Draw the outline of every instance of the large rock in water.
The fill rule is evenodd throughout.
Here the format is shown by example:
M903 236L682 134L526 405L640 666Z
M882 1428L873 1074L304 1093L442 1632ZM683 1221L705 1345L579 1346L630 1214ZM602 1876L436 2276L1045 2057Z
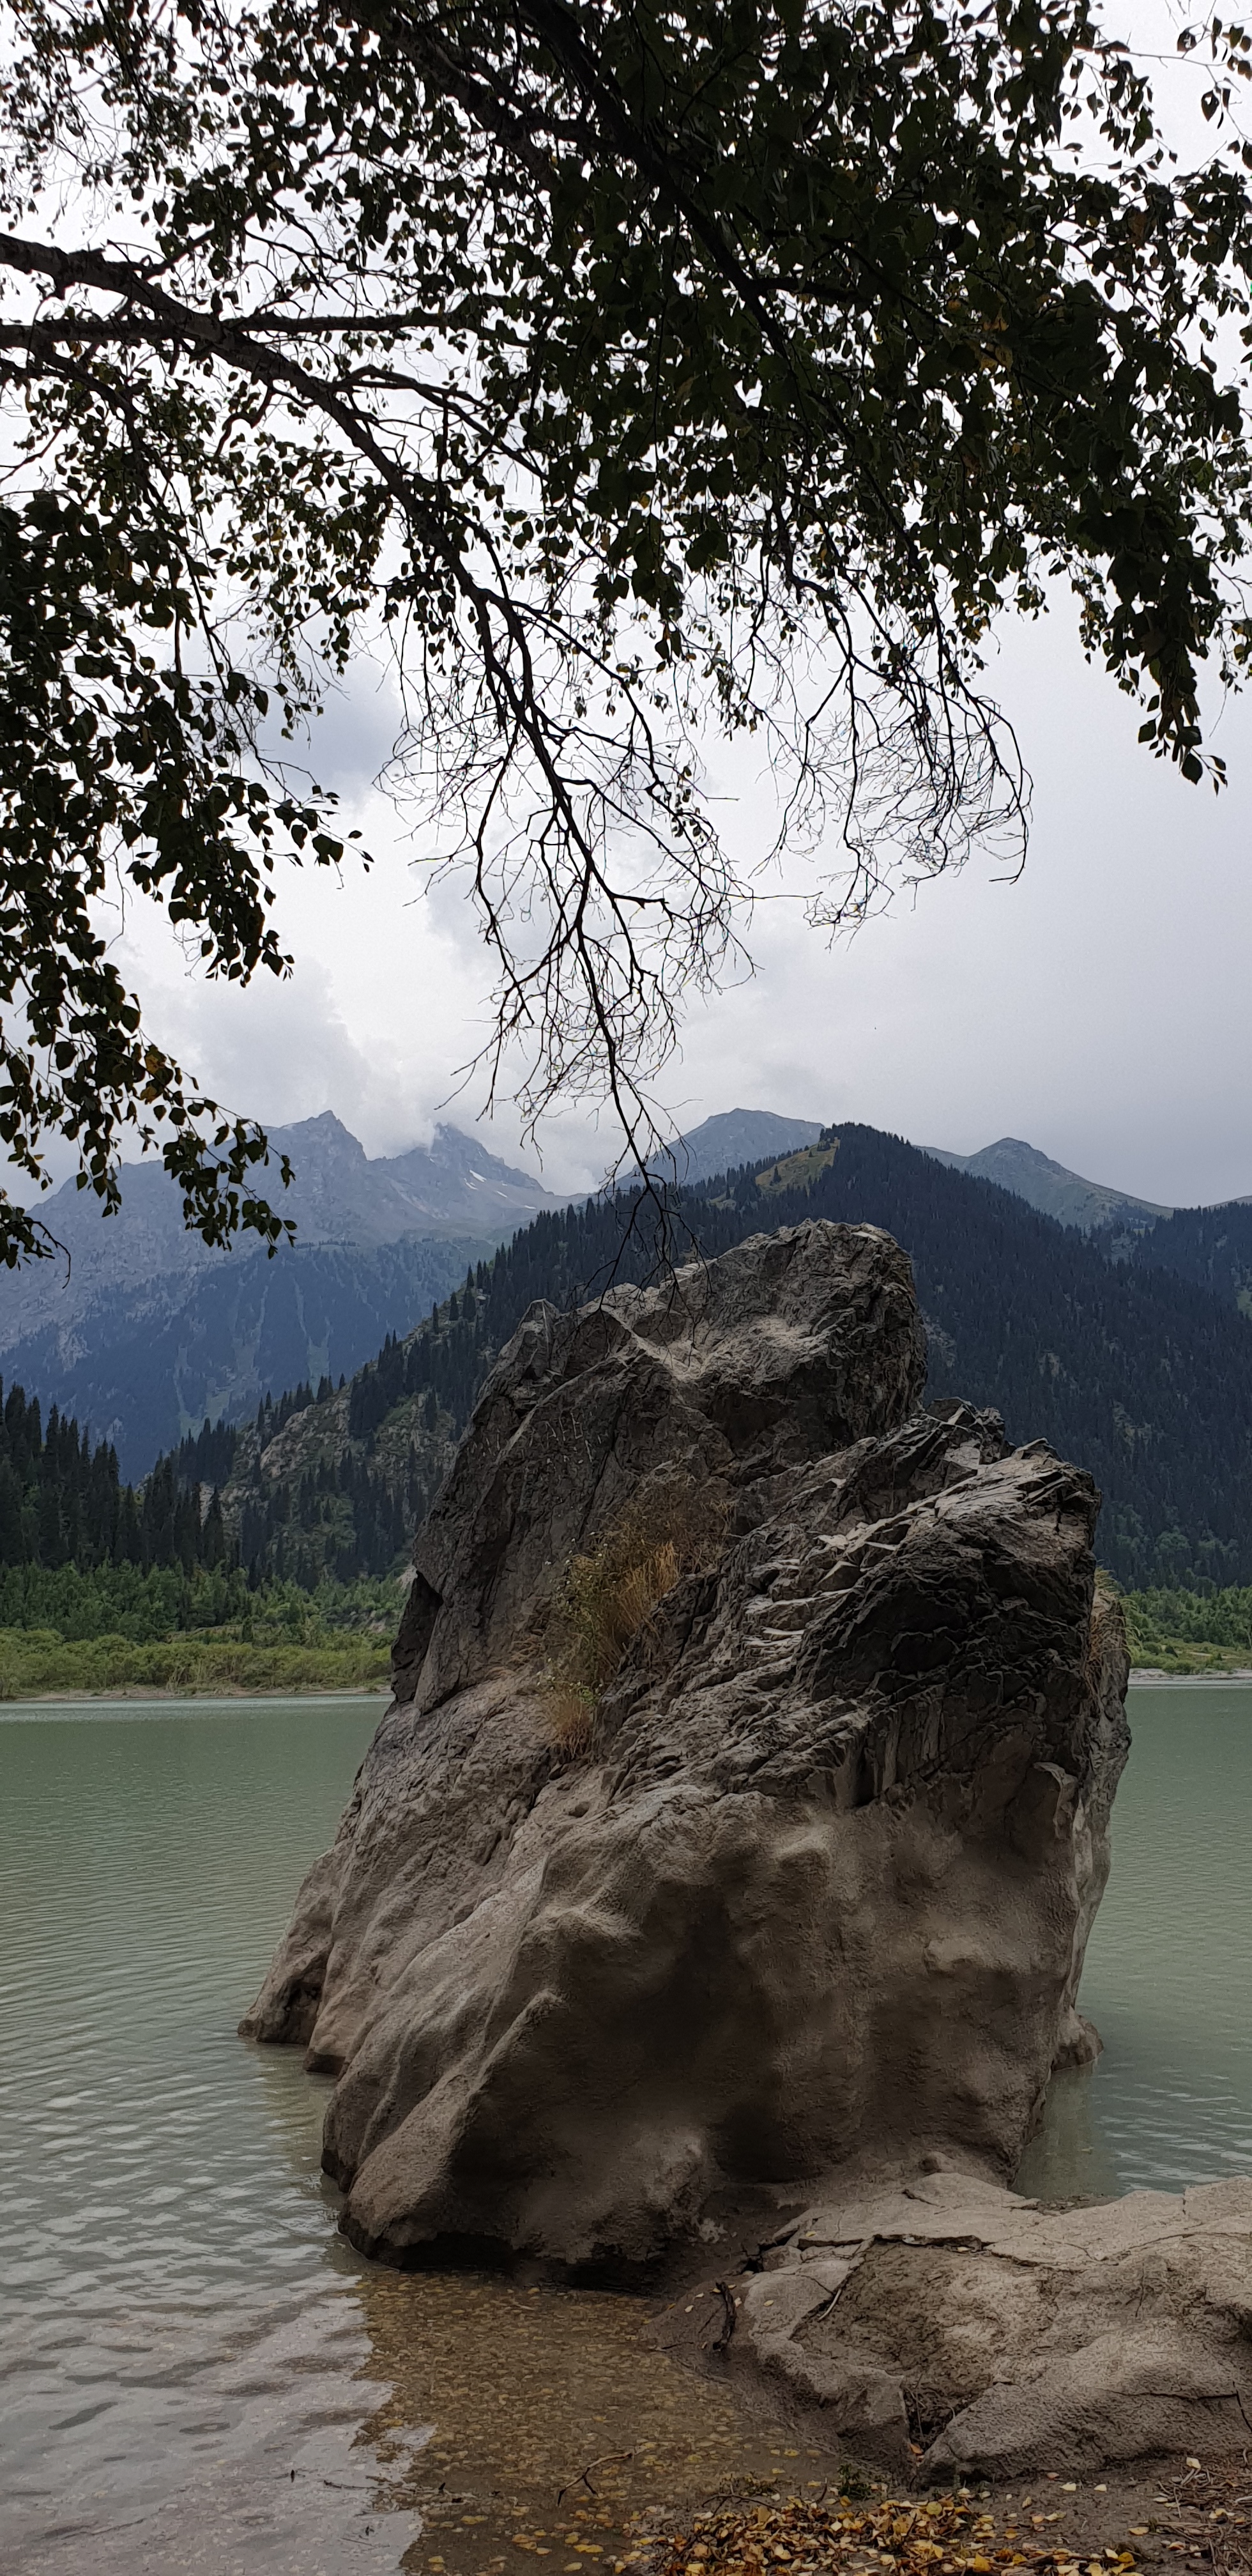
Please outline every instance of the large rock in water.
M998 1418L949 1402L919 1411L925 1349L907 1259L878 1229L816 1223L747 1244L657 1290L622 1289L575 1317L532 1308L487 1384L444 1492L417 1541L417 1575L397 1653L398 1695L367 1755L333 1850L314 1866L245 2033L307 2044L310 2065L338 2073L325 2131L325 2165L346 2187L346 2232L369 2253L401 2261L441 2247L509 2249L567 2264L644 2264L763 2187L785 2191L849 2163L912 2167L935 2148L992 2177L1011 2175L1054 2064L1092 2045L1073 2009L1085 1941L1105 1880L1110 1803L1126 1752L1124 1644L1116 1608L1093 1610L1095 1488L1040 1443L1007 1451ZM551 1744L546 1641L571 1556L673 1492L676 1478L725 1525L719 1562L676 1583L601 1699L591 1754L562 1761Z

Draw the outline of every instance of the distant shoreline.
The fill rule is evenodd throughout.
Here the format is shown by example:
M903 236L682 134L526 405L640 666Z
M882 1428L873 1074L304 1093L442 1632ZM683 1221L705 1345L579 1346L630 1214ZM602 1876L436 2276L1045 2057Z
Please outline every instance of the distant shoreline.
M364 1683L349 1685L290 1684L251 1688L242 1685L184 1689L144 1685L95 1692L69 1689L41 1691L0 1700L0 1724L8 1716L28 1709L50 1706L202 1705L208 1707L224 1707L266 1701L354 1702L365 1700L388 1700L392 1696L389 1683Z
M291 1683L252 1687L243 1684L185 1688L139 1684L109 1690L49 1689L0 1700L0 1723L8 1711L52 1705L202 1704L208 1706L303 1699L325 1702L391 1698L389 1681L353 1684ZM1183 1672L1147 1667L1132 1670L1128 1679L1130 1688L1219 1687L1252 1685L1252 1665L1218 1672L1208 1671Z
M1201 1669L1193 1671L1171 1671L1155 1667L1133 1668L1129 1677L1130 1687L1219 1686L1252 1684L1252 1666L1239 1666L1224 1670Z
M367 1678L353 1682L311 1679L249 1683L206 1677L202 1683L183 1687L170 1683L136 1681L96 1690L70 1686L21 1691L0 1696L0 1720L7 1710L50 1705L95 1705L149 1703L228 1705L247 1702L304 1699L326 1701L390 1699L390 1678ZM1186 1671L1150 1666L1133 1667L1128 1678L1130 1688L1149 1688L1246 1686L1252 1683L1251 1664L1215 1671L1211 1668Z
M143 1643L115 1633L68 1640L51 1631L0 1629L0 1703L80 1699L282 1697L316 1694L376 1694L390 1687L390 1639L348 1634L305 1644L289 1639L250 1640L186 1632Z

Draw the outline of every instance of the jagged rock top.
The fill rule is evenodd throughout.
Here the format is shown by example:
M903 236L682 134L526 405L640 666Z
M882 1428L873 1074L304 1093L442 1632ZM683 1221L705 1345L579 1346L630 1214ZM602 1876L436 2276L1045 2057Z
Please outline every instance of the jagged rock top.
M593 1306L565 1316L541 1301L530 1309L484 1387L467 1438L414 1550L417 1578L396 1652L396 1697L431 1705L541 1638L552 1598L572 1555L588 1546L652 1477L718 1480L735 1491L862 1439L885 1436L915 1407L925 1378L925 1343L907 1259L880 1228L816 1223L750 1239L710 1264L685 1265L664 1288L616 1288Z

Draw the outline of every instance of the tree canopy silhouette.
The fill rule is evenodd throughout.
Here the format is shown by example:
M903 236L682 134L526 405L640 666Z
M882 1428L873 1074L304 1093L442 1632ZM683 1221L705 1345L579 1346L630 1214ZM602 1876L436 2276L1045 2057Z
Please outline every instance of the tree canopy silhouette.
M1252 200L1231 98L1250 61L1242 29L1190 30L1214 149L1188 170L1166 148L1146 74L1082 0L666 0L9 0L1 119L0 370L6 413L0 516L0 1140L32 1177L49 1131L75 1141L83 1180L110 1202L127 1123L160 1151L207 1235L282 1230L261 1192L262 1131L217 1109L152 1038L108 948L102 905L119 883L159 902L209 975L286 971L272 904L279 863L338 864L347 839L300 758L302 729L359 650L394 653L405 712L392 766L431 866L464 867L497 975L491 1077L518 1061L524 1106L607 1089L634 1145L684 997L724 971L747 893L701 783L710 736L756 734L779 778L786 845L809 852L810 915L827 925L857 920L891 882L957 864L974 838L1018 848L1026 793L1014 740L983 687L978 650L998 609L1038 610L1054 575L1073 587L1084 643L1140 702L1140 738L1194 781L1221 773L1200 740L1200 665L1237 681L1247 653L1248 418L1234 363L1247 322ZM1 1207L0 1254L40 1249L36 1216Z

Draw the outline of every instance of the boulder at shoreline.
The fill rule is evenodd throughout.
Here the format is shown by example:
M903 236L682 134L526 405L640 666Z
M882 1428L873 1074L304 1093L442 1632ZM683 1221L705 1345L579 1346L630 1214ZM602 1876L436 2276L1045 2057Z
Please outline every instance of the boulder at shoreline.
M1009 1451L996 1417L950 1402L921 1410L925 1347L907 1259L879 1229L815 1223L751 1241L652 1290L620 1289L574 1317L532 1308L486 1386L442 1496L417 1539L415 1583L396 1655L397 1695L368 1752L333 1850L314 1865L245 2033L305 2045L310 2065L336 2073L323 2160L346 2190L345 2231L372 2256L407 2262L459 2251L636 2274L719 2233L748 2202L795 2204L834 2169L903 2171L942 2151L991 2182L1010 2180L1053 2066L1096 2045L1074 2011L1084 1947L1108 1868L1108 1814L1127 1747L1121 1617L1094 1593L1095 1487L1040 1443ZM571 1760L553 1744L550 1661L570 1566L622 1524L667 1526L675 1491L694 1501L718 1542L662 1599L599 1699L589 1750Z
M857 2455L900 2477L945 2482L964 2475L1018 2480L1063 2466L1080 2475L1166 2455L1246 2453L1252 2426L1252 2177L1230 2177L1174 2195L1140 2190L1113 2202L1047 2210L935 2155L924 2170L886 2184L865 2176L803 2212L766 2251L763 2266L701 2296L691 2285L661 2326L662 2340L681 2348L711 2315L730 2365L816 2427L836 2424ZM730 2300L735 2332L727 2337L723 2313Z

